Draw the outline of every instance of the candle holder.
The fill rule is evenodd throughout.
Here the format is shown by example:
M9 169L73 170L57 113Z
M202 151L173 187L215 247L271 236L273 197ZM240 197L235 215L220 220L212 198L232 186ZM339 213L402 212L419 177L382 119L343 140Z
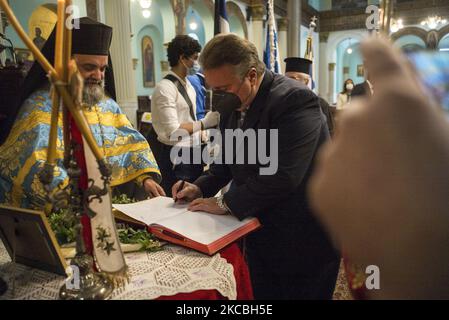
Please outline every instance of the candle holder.
M70 28L64 26L62 22L67 20L72 14L66 10L72 5L72 0L58 0L58 22L56 32L55 65L54 67L36 46L21 26L10 7L7 0L0 0L0 6L18 35L29 49L48 75L54 90L52 98L53 108L50 129L47 160L40 177L48 196L45 209L46 213L59 209L67 209L69 216L76 220L76 257L71 261L75 279L74 285L67 282L60 290L60 299L107 299L111 294L114 287L112 281L104 274L94 272L94 259L86 251L83 235L83 227L81 221L83 214L92 219L97 213L89 207L95 199L101 203L108 193L112 174L111 170L98 146L87 121L79 111L80 107L72 95L67 85L70 79L70 73L69 63L71 52L72 34ZM87 178L87 172L82 172L77 163L77 159L83 140L69 146L68 137L72 131L69 129L77 130L85 140L86 148L90 148L93 156L98 163L103 187L96 186L94 180L89 180L90 186L79 186L81 178ZM64 164L69 178L69 185L63 188L59 185L59 190L53 194L51 186L54 176L56 161L56 155L58 128L58 116L61 99L64 106L64 114L70 114L74 125L67 125L69 119L64 115ZM118 284L123 273L126 275L126 265L120 247L115 261L120 263L121 269L107 271ZM95 249L99 248L107 252L109 257L111 251L111 247L115 242L119 247L119 241L115 238L114 242L107 242L105 250L97 245ZM97 256L97 264L101 270L105 261L101 256ZM107 217L109 223L114 224L112 215ZM84 161L85 155L79 157L79 161ZM72 135L72 139L76 138Z
M63 300L107 300L113 292L114 286L106 275L94 272L94 260L86 251L83 235L83 228L81 220L84 211L87 206L88 199L84 197L84 193L89 193L89 190L81 191L79 187L79 182L81 175L81 171L79 168L74 155L75 143L72 147L68 170L67 170L70 181L68 188L62 192L68 193L69 203L68 207L69 215L76 219L76 256L71 261L71 267L74 272L73 279L73 283L66 282L60 290L59 298ZM94 214L91 210L90 214Z

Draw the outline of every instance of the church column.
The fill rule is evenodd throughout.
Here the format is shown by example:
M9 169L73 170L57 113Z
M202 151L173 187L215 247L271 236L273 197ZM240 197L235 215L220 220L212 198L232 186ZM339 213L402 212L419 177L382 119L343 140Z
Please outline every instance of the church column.
M171 2L175 16L175 21L176 35L181 35L186 34L186 20L187 8L189 4L188 1L184 0L171 0Z
M98 21L102 23L105 23L106 20L105 15L105 6L104 4L105 0L97 0L97 11Z
M323 97L327 97L328 73L327 67L328 65L327 60L328 62L327 56L328 52L327 51L327 45L329 36L329 32L321 32L319 35L319 71L319 94Z
M277 20L278 29L278 33L279 53L282 73L285 73L285 64L284 59L287 58L288 48L288 32L287 34L288 26L288 19L284 18L282 18Z
M87 16L92 19L97 21L99 20L98 5L98 0L86 0L86 6Z
M301 45L300 36L301 22L302 16L301 1L297 0L288 0L288 13L289 25L288 29L289 33L288 50L288 57L301 57L300 51L301 53L300 43Z
M329 79L328 96L328 100L329 104L333 104L335 103L334 96L335 75L335 71L336 63L329 63L328 66L329 76L328 74Z
M251 17L251 22L252 36L251 41L256 47L258 51L259 57L263 62L264 42L265 35L264 31L265 11L265 5L262 3L258 3L250 5Z
M137 99L135 85L135 79L132 62L131 35L130 8L130 4L129 0L116 0L112 1L104 1L105 10L106 24L113 28L113 37L111 47L111 55L114 71L117 96L117 102L133 124L136 125L136 121Z

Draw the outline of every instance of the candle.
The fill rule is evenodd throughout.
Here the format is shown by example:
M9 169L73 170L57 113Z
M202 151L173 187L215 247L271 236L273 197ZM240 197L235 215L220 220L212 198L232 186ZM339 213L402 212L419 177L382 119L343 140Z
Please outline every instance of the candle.
M63 70L66 66L63 66L63 59L65 40L64 38L65 34L65 20L66 0L58 0L57 9L57 18L56 33L55 56L55 68L59 76L63 75Z
M72 29L65 26L64 31L64 45L65 43L63 54L63 58L62 62L64 66L64 71L62 75L62 79L63 78L65 82L68 82L69 72L68 73L69 67L69 63L71 58L72 52ZM71 15L71 12L67 12L68 10L66 9L71 9L72 4L72 0L67 0L65 1L65 5L64 26L67 21Z
M65 82L69 83L69 71L68 73L69 68L68 66L72 55L72 29L66 27L64 30L64 35L65 43L63 57L63 65L68 67L64 69L65 72L62 77ZM64 146L65 150L64 151L64 159L68 159L70 155L70 136L68 115L68 111L65 106L63 109L63 134ZM66 23L71 13L68 13L68 9L72 9L72 0L66 0L65 24Z
M57 13L58 18L56 28L55 57L55 68L58 75L63 75L65 74L64 70L67 69L67 65L64 65L64 56L63 58L65 42L65 17L66 5L65 0L58 0ZM57 90L53 90L52 95L52 112L47 157L47 163L54 167L56 163L56 152L58 133L58 123L60 107L60 102L61 102L59 94ZM66 79L62 80L66 82Z

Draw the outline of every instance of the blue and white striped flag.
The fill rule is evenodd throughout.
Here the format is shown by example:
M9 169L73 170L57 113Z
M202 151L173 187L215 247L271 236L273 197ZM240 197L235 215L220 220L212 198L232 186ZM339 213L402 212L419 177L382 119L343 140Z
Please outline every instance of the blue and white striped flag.
M215 3L215 16L214 35L215 35L223 33L223 34L230 33L230 26L228 20L227 12L226 7L226 0L216 0Z
M264 54L264 61L268 69L276 73L280 73L280 61L279 56L278 37L274 12L274 0L267 0L267 27L266 48Z

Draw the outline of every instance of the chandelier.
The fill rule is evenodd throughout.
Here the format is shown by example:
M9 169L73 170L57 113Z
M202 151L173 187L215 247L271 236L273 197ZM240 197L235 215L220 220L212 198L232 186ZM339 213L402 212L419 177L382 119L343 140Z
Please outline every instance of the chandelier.
M397 19L399 20L392 19L392 21L390 29L391 32L394 33L404 28L403 21L402 19Z
M447 23L447 20L442 18L438 16L429 16L427 19L422 21L421 24L422 26L426 26L431 29L435 29L439 27L441 25L443 25Z
M197 23L195 18L193 8L192 11L192 15L191 13L192 19L189 25L190 30L194 31L198 29L198 23Z
M139 3L141 8L142 8L142 13L143 17L148 19L149 18L151 17L151 13L150 9L152 2L151 0L138 0ZM137 0L131 0L131 2L135 2Z

